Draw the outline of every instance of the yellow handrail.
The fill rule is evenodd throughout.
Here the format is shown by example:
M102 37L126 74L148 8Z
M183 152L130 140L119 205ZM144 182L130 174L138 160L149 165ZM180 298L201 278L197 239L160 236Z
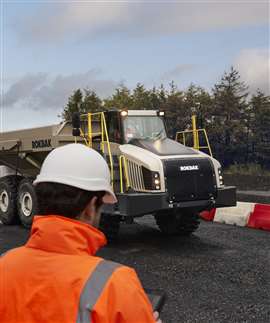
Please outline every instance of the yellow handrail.
M85 136L81 128L80 129L80 135L84 140L86 145L88 146L88 142L86 138L85 137Z
M188 130L177 132L176 135L175 139L176 141L181 143L186 146L186 134L191 133L193 134L193 148L197 150L206 149L209 151L209 155L212 157L213 157L211 148L206 130L204 129L197 129L195 130ZM199 138L200 138L199 134L201 131L204 135L206 142L207 145L205 146L201 146L200 143ZM179 139L180 135L182 135L182 141Z
M103 122L101 122L101 150L104 151L104 129ZM105 117L103 112L104 119L105 121ZM106 121L105 122L106 124ZM107 128L106 129L107 131Z
M193 137L194 149L197 149L198 151L199 147L198 149L199 145L199 139L196 123L196 116L194 115L192 115L192 119Z
M110 143L107 129L106 120L104 112L95 112L93 113L89 113L81 115L81 118L85 117L87 120L88 125L87 138L85 135L82 130L81 128L80 130L80 134L81 136L84 140L86 145L89 147L93 148L93 137L96 136L101 136L100 147L101 150L104 155L105 151L105 142L107 145L107 152L109 156L110 171L111 179L111 185L113 186L114 175L113 166L113 161L111 151ZM95 132L93 132L92 124L96 115L98 118L98 120L95 120L100 123L100 127L101 131Z
M122 169L124 164L124 168L126 183L126 189L127 191L130 186L130 185L128 173L127 167L126 158L124 155L120 155L119 158L119 163L120 179L120 192L122 193L124 192L123 187L123 173Z
M92 117L91 113L88 113L88 137L89 141L88 146L92 148Z
M208 137L207 133L205 129L203 129L206 140L207 146L211 157L213 157L212 151L211 148Z
M113 163L111 151L110 145L109 138L107 130L106 120L105 117L104 112L100 112L101 114L101 120L102 118L101 124L102 134L101 149L104 154L105 149L104 148L104 143L107 143L107 146L109 158L110 163L111 177L111 185L113 186L114 175L113 172ZM105 135L106 140L104 140L104 133Z

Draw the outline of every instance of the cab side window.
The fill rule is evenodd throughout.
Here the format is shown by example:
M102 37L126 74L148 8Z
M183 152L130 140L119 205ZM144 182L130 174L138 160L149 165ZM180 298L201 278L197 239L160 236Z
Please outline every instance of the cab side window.
M120 133L120 129L119 118L117 113L113 113L110 118L109 120L108 129L108 134L110 142L120 143L120 137L121 139Z

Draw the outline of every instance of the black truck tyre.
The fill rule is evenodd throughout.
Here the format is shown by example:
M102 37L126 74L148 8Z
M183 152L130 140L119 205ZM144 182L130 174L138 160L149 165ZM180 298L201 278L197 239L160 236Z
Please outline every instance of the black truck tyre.
M120 226L120 218L118 215L114 215L107 213L102 213L101 216L99 227L99 228L105 235L109 243L117 240L119 232Z
M29 228L31 227L33 219L33 216L37 214L38 209L37 200L36 194L32 183L31 181L27 179L23 179L20 183L19 185L17 199L17 207L18 213L20 220L24 227Z
M187 212L178 212L180 213L164 214L156 214L155 216L156 222L161 232L167 235L171 235L188 236L198 229L200 223L199 219L199 215L197 213Z
M6 225L10 225L16 223L18 219L17 214L16 200L17 198L17 188L18 182L16 176L7 176L0 179L0 219L2 223Z

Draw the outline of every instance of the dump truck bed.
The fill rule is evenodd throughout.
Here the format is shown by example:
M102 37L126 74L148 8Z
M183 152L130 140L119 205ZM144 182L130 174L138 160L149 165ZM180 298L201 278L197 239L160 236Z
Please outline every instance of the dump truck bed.
M66 122L57 125L53 125L29 129L19 130L2 133L0 135L0 165L4 165L9 167L26 176L34 177L38 174L43 161L50 151L55 148L66 144L74 142L74 138L72 135L72 126L70 122ZM79 142L84 140L82 138L78 138Z

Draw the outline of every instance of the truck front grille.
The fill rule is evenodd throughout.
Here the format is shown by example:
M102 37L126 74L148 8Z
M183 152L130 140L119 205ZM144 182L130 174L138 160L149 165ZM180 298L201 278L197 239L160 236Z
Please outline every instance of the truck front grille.
M217 189L216 184L214 168L212 163L210 159L206 158L198 158L196 159L169 159L164 161L164 172L165 176L166 186L168 193L169 200L177 202L183 201L202 200L206 200L216 196Z
M143 177L142 166L140 166L133 162L127 159L127 164L129 180L131 188L132 188L137 191L145 191L145 189Z

